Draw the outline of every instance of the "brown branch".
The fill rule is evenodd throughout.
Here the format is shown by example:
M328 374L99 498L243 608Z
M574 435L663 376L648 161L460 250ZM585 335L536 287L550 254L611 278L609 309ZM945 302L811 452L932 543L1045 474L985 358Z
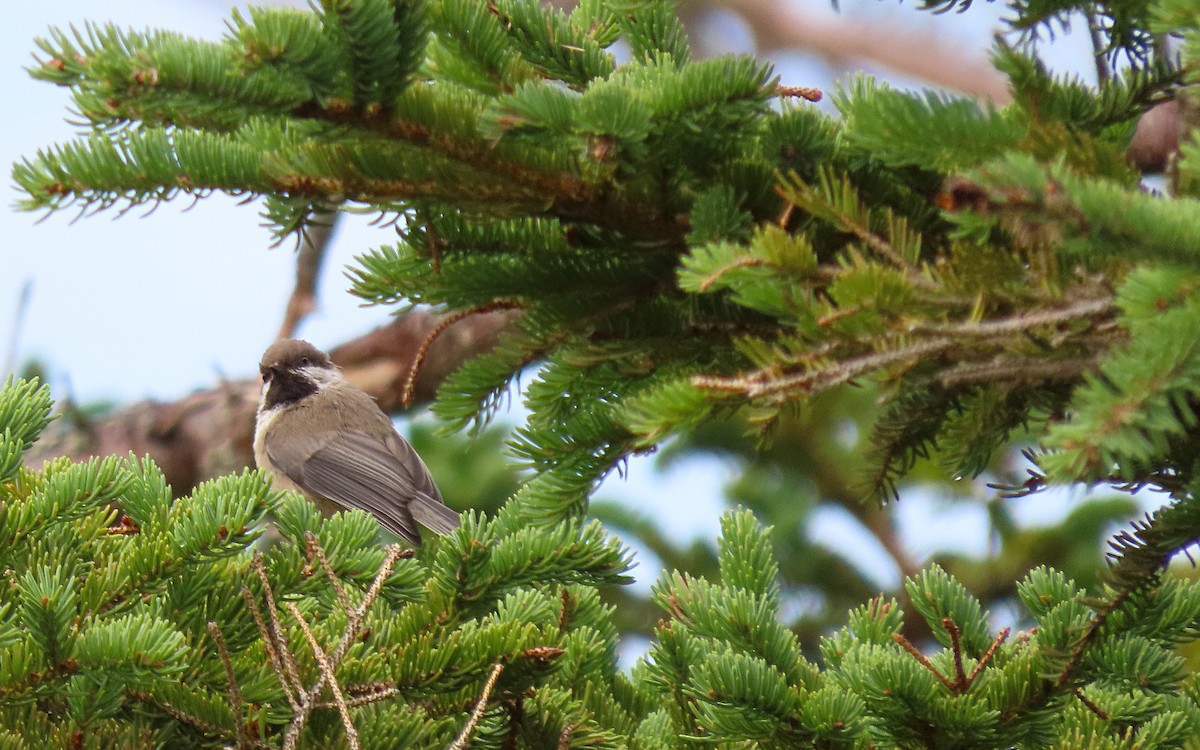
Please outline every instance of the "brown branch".
M931 663L927 657L900 633L894 633L891 639L907 652L920 664L936 677L951 693L956 694L959 692L955 684L945 676Z
M761 370L745 375L729 377L719 377L703 375L694 376L691 381L695 387L708 390L744 393L750 399L769 397L785 398L798 392L811 393L826 390L845 383L868 372L906 361L912 361L941 353L953 347L954 343L949 338L939 337L918 342L899 349L869 354L844 361L829 367L781 376L773 370Z
M341 718L350 750L358 750L359 746L357 731L350 716L346 700L334 674L335 667L327 656L296 604L289 601L286 606L297 622L310 645L324 683L328 684L333 695L335 704ZM299 716L287 733L285 741L293 736L292 728L303 726L303 722ZM311 696L319 693L321 681L310 692ZM304 701L314 707L315 703ZM298 731L294 734L298 739Z
M386 550L385 558L361 603L346 610L347 621L339 642L329 654L323 650L295 604L288 602L287 607L309 642L319 667L319 674L311 687L306 690L301 686L296 689L299 696L298 706L294 707L294 717L284 735L283 750L292 750L297 746L302 730L313 710L323 705L318 699L325 684L329 685L346 730L348 743L352 749L358 747L357 733L349 715L349 704L335 678L335 671L352 644L361 634L361 623L392 571L396 562L406 552L398 545L389 545ZM275 605L260 556L256 556L257 568L267 590L272 622L277 625L278 621L275 611ZM277 626L273 633L278 651L289 654L282 632ZM323 552L317 558L325 560Z
M1074 693L1079 700L1093 713L1104 721L1110 721L1110 716L1095 703L1087 697L1080 688L1075 688Z
M818 88L814 87L796 86L778 85L776 88L776 95L783 97L803 98L811 102L819 102L823 97L823 92Z
M254 746L245 727L245 704L237 682L230 654L217 622L209 621L206 626L214 642L225 670L231 710L234 718L235 726L235 734L238 750L243 750Z
M425 363L431 348L438 338L451 326L468 317L504 310L519 310L519 304L512 301L498 300L488 304L456 311L445 316L420 345L415 354L401 390L400 404L407 409L412 403L416 383Z
M951 639L951 648L955 670L955 684L957 688L956 692L963 693L968 689L969 685L963 663L963 655L961 639L961 630L951 618L947 617L942 619L941 623Z
M966 679L968 686L974 683L975 680L992 658L997 650L1007 639L1011 631L1010 627L1003 627L987 650L980 659Z
M845 13L834 16L806 11L805 6L773 0L726 0L721 6L737 11L753 30L760 55L769 58L779 49L801 48L836 65L859 68L864 61L872 61L900 73L998 102L1006 102L1010 98L1006 81L983 54L965 45L947 42L945 37L935 35L924 28L898 29L896 24L864 23L862 18Z
M326 553L320 545L316 535L306 530L305 536L308 554L318 559L334 591L341 607L347 612L351 612L352 608L345 590L328 560Z
M277 338L292 338L302 320L316 308L316 288L324 258L339 214L334 212L319 214L317 220L308 226L302 237L296 260L296 276L295 285L287 304L284 317Z
M175 494L182 495L204 480L253 465L252 439L259 384L256 377L233 380L170 402L142 401L93 420L63 418L55 421L25 457L31 467L52 457L67 456L78 462L97 455L149 455L163 471ZM330 354L352 383L372 394L386 412L399 410L404 385L419 347L442 323L445 316L426 311L414 311L384 326L334 348ZM516 313L501 311L472 316L454 324L431 345L413 389L415 402L429 402L443 379L469 357L489 350ZM246 371L254 370L256 363L246 363Z
M248 588L243 586L241 593L243 598L251 612L261 637L273 671L281 685L291 708L295 712L299 710L299 704L296 699L291 685L284 671L282 658L275 646L275 638L267 627L257 602Z
M287 680L280 678L286 694L289 684L297 695L304 696L303 684L299 676L299 669L280 624L277 612L277 605L261 553L256 552L252 562L253 567L263 586L270 627L270 639L275 645L275 650L279 655ZM299 700L293 703L296 711L300 709Z
M497 662L493 667L486 681L482 692L467 722L460 733L446 750L464 750L469 747L472 734L480 721L486 709L489 698L502 671L504 666L502 662Z

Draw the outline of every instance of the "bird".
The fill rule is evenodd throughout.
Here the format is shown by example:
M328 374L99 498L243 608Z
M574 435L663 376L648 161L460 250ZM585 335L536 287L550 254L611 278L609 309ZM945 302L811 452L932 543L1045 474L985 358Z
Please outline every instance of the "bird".
M443 535L453 532L460 524L459 515L444 504L439 490L422 458L399 433L371 396L348 382L327 354L305 340L281 339L267 347L259 366L262 381L253 446L257 466L273 477L276 486L300 491L325 514L356 508L370 512L384 528L414 546L421 545L418 524Z

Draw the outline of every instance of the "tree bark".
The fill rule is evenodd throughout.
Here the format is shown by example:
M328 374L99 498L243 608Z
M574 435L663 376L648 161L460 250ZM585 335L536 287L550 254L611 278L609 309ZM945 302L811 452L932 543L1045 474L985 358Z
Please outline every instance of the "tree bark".
M26 456L27 464L36 465L49 458L65 456L77 461L99 456L132 454L149 457L159 465L177 497L207 479L254 465L252 442L260 382L256 376L218 383L214 388L198 391L173 402L141 401L92 420L68 408L47 430ZM384 326L334 348L330 353L349 381L371 394L388 413L400 410L404 391L418 349L433 333L445 316L416 310ZM446 376L467 359L490 349L516 313L504 311L469 316L450 325L432 344L416 378L413 393L413 403L429 402Z

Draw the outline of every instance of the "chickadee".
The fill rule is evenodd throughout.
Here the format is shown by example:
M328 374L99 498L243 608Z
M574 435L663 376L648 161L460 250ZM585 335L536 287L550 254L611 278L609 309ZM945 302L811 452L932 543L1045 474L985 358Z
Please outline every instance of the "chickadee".
M348 383L326 353L301 340L282 339L268 347L259 366L263 382L256 420L254 451L257 466L276 477L277 486L302 491L324 514L357 507L373 514L386 529L413 545L421 544L417 523L444 535L459 527L459 515L443 504L439 490L420 457L368 394Z

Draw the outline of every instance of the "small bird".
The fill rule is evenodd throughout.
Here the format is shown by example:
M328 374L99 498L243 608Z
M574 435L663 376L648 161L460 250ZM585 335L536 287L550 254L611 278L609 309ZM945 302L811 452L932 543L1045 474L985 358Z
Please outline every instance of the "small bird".
M325 353L303 340L281 339L270 346L261 358L260 371L263 383L256 419L254 450L257 466L275 477L277 486L300 490L325 514L355 507L370 512L389 531L415 546L421 544L417 523L443 535L459 527L459 515L443 504L442 497L424 462L369 395L349 383Z

